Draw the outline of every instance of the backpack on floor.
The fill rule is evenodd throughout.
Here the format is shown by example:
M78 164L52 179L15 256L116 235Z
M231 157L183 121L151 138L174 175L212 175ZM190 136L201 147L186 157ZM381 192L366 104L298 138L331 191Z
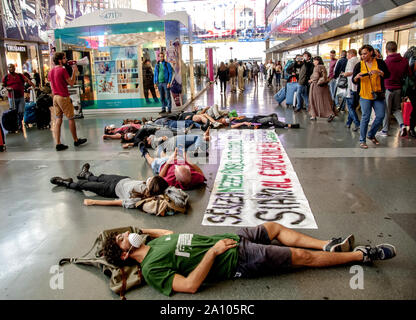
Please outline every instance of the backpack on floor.
M125 292L140 285L143 280L140 265L136 263L122 267L117 267L107 262L102 251L105 242L112 232L122 233L128 231L132 233L139 233L139 228L130 226L129 227L125 227L107 230L101 232L96 239L91 249L84 255L78 258L64 258L59 261L59 265L62 266L68 263L73 264L77 264L93 266L100 269L104 274L110 278L109 286L113 292L119 294L122 299L125 300ZM89 254L94 251L94 256ZM146 234L144 241L146 242L147 236Z
M50 108L53 104L53 101L50 95L44 92L42 92L38 97L36 101L37 108L36 109L36 120L37 128L40 129L50 128L51 116Z
M159 195L143 199L137 202L135 206L145 212L159 216L172 215L179 213L185 213L189 195L180 189L173 186L169 186L165 191L164 194Z

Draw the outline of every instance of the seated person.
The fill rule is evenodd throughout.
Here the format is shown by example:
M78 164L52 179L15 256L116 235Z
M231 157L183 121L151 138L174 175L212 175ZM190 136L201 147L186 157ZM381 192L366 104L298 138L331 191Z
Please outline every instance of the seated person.
M139 146L139 148L141 153L151 167L154 173L165 179L168 182L169 186L174 186L183 190L187 190L195 188L203 184L206 179L201 169L197 165L192 163L188 160L186 152L181 152L182 157L178 159L178 149L177 147L170 157L155 158L151 157L143 142Z
M127 208L135 208L135 204L142 199L163 193L169 186L165 180L159 176L149 177L146 181L134 180L127 176L111 175L102 174L97 177L89 171L90 165L86 162L82 168L80 173L77 175L78 181L74 182L72 178L53 177L50 181L53 184L80 191L84 190L93 192L100 196L108 198L119 198L116 200L99 200L85 199L83 204L88 205L120 206Z
M356 263L370 263L376 260L384 260L393 258L396 254L395 246L388 244L383 244L372 247L368 246L358 246L354 248L354 235L343 238L334 238L330 240L319 240L283 226L274 222L267 222L259 226L242 228L234 234L230 233L208 236L193 234L177 234L169 230L157 229L143 229L136 235L129 232L111 234L104 244L103 254L108 262L117 266L123 266L128 258L132 259L141 265L142 272L145 282L168 297L174 292L193 293L197 292L202 283L235 278L250 278L265 275L275 274L280 270L286 270L298 267L326 267ZM145 244L140 233L146 233L153 239ZM279 245L272 244L272 240L277 240Z
M229 124L231 128L267 128L271 127L280 128L300 128L299 124L287 124L279 121L277 114L274 113L270 115L260 115L256 116L249 118L251 117L242 116L229 118ZM220 120L223 124L223 121L224 120ZM224 122L227 123L227 119Z
M198 156L198 154L206 154L208 151L207 141L209 141L210 137L209 130L205 131L203 137L199 135L191 134L171 136L172 137L164 136L159 136L151 135L146 138L146 144L157 150L157 157L161 157L160 156L163 151L164 153L173 151L178 146L179 150L182 145L186 151L189 149L194 151L194 156Z
M135 133L140 129L142 125L133 123L128 123L118 128L113 125L105 126L104 131L103 139L122 139L123 135L129 132L134 133Z

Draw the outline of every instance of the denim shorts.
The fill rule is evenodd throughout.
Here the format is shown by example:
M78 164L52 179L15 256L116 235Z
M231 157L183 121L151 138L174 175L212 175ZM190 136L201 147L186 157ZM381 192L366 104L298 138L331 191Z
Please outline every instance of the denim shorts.
M235 278L241 277L246 278L258 277L259 275L276 273L280 269L288 268L292 266L291 257L291 252L288 247L271 244L267 231L263 225L258 225L260 226L239 229L236 233L240 238L240 242L238 248L239 255L236 269Z
M155 158L151 165L152 170L155 175L160 173L161 166L166 163L166 162L168 159L168 157L163 157L165 158Z

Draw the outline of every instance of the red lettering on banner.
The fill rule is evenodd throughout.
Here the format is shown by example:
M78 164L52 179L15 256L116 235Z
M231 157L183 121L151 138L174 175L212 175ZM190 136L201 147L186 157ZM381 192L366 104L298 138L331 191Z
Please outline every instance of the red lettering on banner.
M287 178L285 178L284 181L279 182L275 181L262 181L262 186L267 187L283 188L285 189L292 188L291 180Z
M264 169L268 170L266 168L262 168L262 169L259 173L259 174L267 176L282 176L286 175L286 171L282 170L278 170L276 171L281 173L277 174L265 173ZM270 169L274 171L276 170Z

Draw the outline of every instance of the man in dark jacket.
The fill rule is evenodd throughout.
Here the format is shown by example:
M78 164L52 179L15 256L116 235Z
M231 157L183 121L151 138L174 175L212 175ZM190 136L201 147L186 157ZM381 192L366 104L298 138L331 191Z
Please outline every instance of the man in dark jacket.
M304 63L300 69L298 82L297 95L297 107L294 112L299 112L302 108L302 102L304 102L304 107L307 111L309 102L308 95L309 84L310 76L312 75L314 67L312 60L312 56L309 52L305 51L303 55Z
M144 94L146 101L147 104L152 103L149 99L148 94L149 90L150 90L155 103L159 103L159 99L157 98L154 86L153 79L154 76L151 64L149 59L146 59L143 63L142 69L143 75L143 80Z
M346 66L348 62L347 56L347 52L346 50L342 50L340 55L340 59L337 61L334 72L334 79L337 81L341 73L345 72ZM345 106L345 99L342 99L342 101L340 105L338 110L344 110ZM336 106L337 104L337 99L336 90L334 90L334 94L333 98L335 103Z
M402 81L406 76L411 74L409 66L408 60L402 57L397 51L397 43L393 41L388 41L386 47L387 57L385 61L390 72L390 78L385 78L384 83L386 89L386 93L385 97L386 101L385 107L386 107L384 120L381 135L386 136L388 135L389 125L389 119L392 112L400 127L400 136L407 136L407 130L403 123L403 117L401 111L401 95Z

